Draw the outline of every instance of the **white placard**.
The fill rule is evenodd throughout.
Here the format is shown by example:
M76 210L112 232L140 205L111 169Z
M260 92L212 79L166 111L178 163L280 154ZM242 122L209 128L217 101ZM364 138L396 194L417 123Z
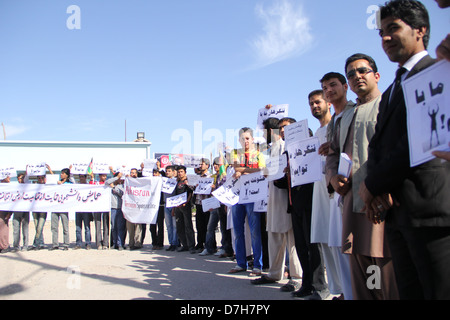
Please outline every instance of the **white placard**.
M6 166L8 167L4 167L0 168L0 180L3 180L7 178L8 177L12 178L17 177L17 172L13 166Z
M248 203L253 203L263 199L266 199L268 195L268 182L261 171L249 174L243 175L240 176L240 185L239 203L243 204Z
M28 164L26 170L27 175L31 177L32 176L41 176L46 175L46 163L44 162L40 163L34 164Z
M142 170L142 176L146 177L149 176L153 176L153 170L157 168L156 165L157 159L147 159L143 161L144 167Z
M88 166L89 168L89 163L72 163L72 168L71 166L70 171L72 175L83 174L87 174Z
M200 176L196 174L187 174L186 176L188 181L188 185L191 186L197 186L199 182Z
M285 147L292 143L309 138L309 132L308 123L307 119L303 119L305 120L298 121L284 127L285 145Z
M207 195L211 194L212 188L213 183L214 185L214 178L206 177L202 177L198 180L198 184L194 192L196 194L200 194Z
M266 166L263 173L267 175L267 180L270 181L276 180L280 179L284 177L284 171L287 166L287 158L286 154L282 154L282 155L266 159Z
M177 184L177 180L176 178L172 178L162 177L162 192L169 194L172 194Z
M268 197L267 199L263 199L254 203L254 207L253 210L255 212L267 212L268 202Z
M281 105L276 105L271 107L270 109L264 108L258 109L257 126L258 128L263 129L263 123L266 119L271 118L275 118L280 119L288 116L288 112L289 106L288 104L279 104Z
M166 207L169 208L177 207L187 202L187 192L182 193L182 194L167 198L166 201Z
M93 173L96 174L108 174L110 173L109 164L105 163L93 163Z
M57 185L60 178L60 176L56 174L47 174L46 177L46 183L44 184L51 185Z
M222 203L227 206L232 206L239 202L240 184L240 179L230 178L226 180L226 181L223 185L211 193L216 198Z
M291 185L292 187L309 183L321 180L322 178L321 156L317 153L320 145L319 139L316 136L308 139L297 141L288 146L287 149L289 157L289 163L291 179Z
M202 208L204 212L215 209L220 207L220 201L216 199L218 198L212 197L208 197L210 198L203 199L201 203L202 203Z
M410 166L413 167L435 158L431 153L437 150L443 150L450 151L448 144L450 140L450 62L443 60L427 68L412 77L407 79L402 83L407 112L407 124L410 153Z

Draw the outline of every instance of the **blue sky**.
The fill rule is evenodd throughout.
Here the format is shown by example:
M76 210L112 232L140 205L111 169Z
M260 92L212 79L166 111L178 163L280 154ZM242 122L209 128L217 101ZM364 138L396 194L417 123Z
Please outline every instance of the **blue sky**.
M268 104L289 104L289 114L298 120L307 119L312 130L318 129L318 121L311 116L307 102L307 93L320 87L319 79L330 70L343 73L345 59L353 53L361 52L373 56L381 74L380 88L383 92L393 79L396 65L390 62L382 50L378 32L370 28L374 15L371 6L384 3L371 0L279 0L170 0L166 1L138 0L0 0L0 121L6 126L6 140L72 141L125 141L125 120L127 141L135 140L137 131L143 131L152 144L152 153L181 151L185 153L207 153L226 132L236 130L243 126L256 127L257 110ZM448 32L450 24L450 9L439 9L434 0L423 0L430 13L431 25L430 55L435 56L435 48ZM79 22L79 29L68 29L67 20L71 23ZM79 7L79 16L74 16L75 11L66 11L72 5ZM354 94L349 91L348 98L355 99Z

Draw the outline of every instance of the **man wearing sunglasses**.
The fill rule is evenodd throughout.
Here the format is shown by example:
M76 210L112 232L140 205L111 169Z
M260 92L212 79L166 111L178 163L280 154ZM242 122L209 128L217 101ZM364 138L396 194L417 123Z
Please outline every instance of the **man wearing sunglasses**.
M381 97L381 93L377 86L380 78L375 61L370 56L358 53L348 58L345 65L346 77L351 90L357 95L357 107L348 110L342 115L339 134L334 136L330 146L330 152L327 159L328 171L333 188L343 197L342 222L342 234L343 252L349 255L353 293L353 299L358 300L375 300L398 299L392 262L387 244L384 240L384 222L375 224L370 221L362 210L364 204L358 194L359 185L366 176L366 164L368 156L367 152L369 143L374 133ZM351 171L348 177L338 174L338 170L341 152L345 153L352 161ZM369 277L373 276L373 272L366 272L375 266L380 278L379 285L367 286Z

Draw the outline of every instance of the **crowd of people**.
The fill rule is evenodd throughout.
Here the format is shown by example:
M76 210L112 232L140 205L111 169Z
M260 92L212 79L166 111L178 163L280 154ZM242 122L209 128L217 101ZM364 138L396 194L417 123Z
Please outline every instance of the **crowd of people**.
M311 92L307 97L311 112L321 125L313 135L320 139L319 153L322 157L323 176L321 181L292 187L288 165L284 178L269 182L267 212L254 212L254 204L221 205L218 209L203 212L201 200L212 195L196 195L187 178L186 167L171 165L154 170L154 174L178 179L173 194L162 193L157 220L150 228L153 250L162 250L164 246L164 224L167 232L166 250L233 258L237 263L228 273L250 272L252 285L276 283L283 279L290 279L279 289L292 292L293 297L308 299L326 299L331 293L340 300L450 299L450 291L450 206L448 194L450 189L449 152L435 152L437 158L415 167L410 167L405 102L400 82L437 62L426 51L430 34L430 23L426 8L416 0L391 0L380 8L380 23L379 30L383 48L390 60L400 66L393 84L383 93L378 86L380 72L373 58L366 54L358 53L347 58L343 74L335 72L326 73L320 81L321 88ZM239 133L240 148L214 158L211 171L209 159L203 159L196 172L200 177L214 177L213 191L230 179L260 171L264 173L265 159L279 156L285 153L284 127L296 122L293 118L269 118L263 122L266 143L256 145L251 128L242 128ZM112 179L103 174L96 183L110 185L112 194L111 213L76 214L76 249L81 248L82 222L85 228L85 249L91 249L90 221L95 221L97 249L113 248L134 250L142 247L146 226L127 222L121 213L121 199L123 194L122 173L113 173ZM9 248L4 231L12 214L14 233L13 250L19 250L20 230L22 226L24 249L27 243L29 212L1 212L0 249ZM69 237L66 213L51 213L53 242L51 249L59 248L57 233L59 217L63 222L64 249L68 249ZM37 232L31 249L40 249L44 245L42 231L47 213L32 212ZM166 208L166 198L184 193L188 195L186 203L174 208ZM437 49L437 58L450 60L448 36ZM352 164L349 176L338 171L342 154L346 154ZM70 172L63 169L60 183L71 183ZM347 99L348 88L357 95L356 103ZM221 244L216 243L216 230L220 224ZM135 178L139 177L140 171L133 168L130 175ZM442 8L450 5L449 1L437 1ZM79 175L80 183L88 183L85 176ZM38 183L46 183L44 177L38 177Z

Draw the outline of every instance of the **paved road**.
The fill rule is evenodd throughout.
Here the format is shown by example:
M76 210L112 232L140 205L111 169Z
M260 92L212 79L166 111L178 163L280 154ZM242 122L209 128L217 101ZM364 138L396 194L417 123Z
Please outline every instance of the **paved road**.
M21 299L83 299L94 300L113 299L130 300L134 299L171 300L177 299L186 300L294 300L289 293L280 292L279 287L288 280L280 281L281 284L273 284L255 287L250 282L249 272L231 275L226 272L236 264L232 260L210 256L204 257L186 252L170 252L163 250L153 251L150 243L150 235L148 231L143 249L131 251L105 250L64 250L51 251L47 250L10 252L0 255L0 299L16 300ZM50 226L47 222L45 229L45 242L50 243ZM35 237L30 223L30 238ZM74 231L73 221L69 230ZM73 245L73 232L71 232L71 240Z

